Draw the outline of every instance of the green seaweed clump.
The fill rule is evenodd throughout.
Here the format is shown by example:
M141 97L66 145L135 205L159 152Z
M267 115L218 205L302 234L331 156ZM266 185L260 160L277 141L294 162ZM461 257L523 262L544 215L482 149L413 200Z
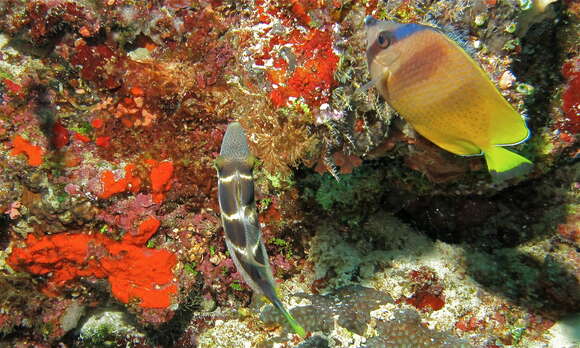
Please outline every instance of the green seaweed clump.
M351 174L345 174L340 176L340 181L335 180L330 174L326 173L322 175L315 174L308 177L301 183L304 185L303 198L307 200L313 198L325 212L340 217L341 221L353 225L358 225L367 215L373 211L371 207L376 206L384 192L382 182L384 175L380 169L371 164L366 164L362 166L355 168Z

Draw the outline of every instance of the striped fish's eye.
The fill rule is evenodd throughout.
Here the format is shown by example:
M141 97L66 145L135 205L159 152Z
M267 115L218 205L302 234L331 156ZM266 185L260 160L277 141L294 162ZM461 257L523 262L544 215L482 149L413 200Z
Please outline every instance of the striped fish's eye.
M377 41L380 47L384 49L385 48L386 48L390 45L391 41L391 36L390 32L386 31L383 31L379 33L377 37Z

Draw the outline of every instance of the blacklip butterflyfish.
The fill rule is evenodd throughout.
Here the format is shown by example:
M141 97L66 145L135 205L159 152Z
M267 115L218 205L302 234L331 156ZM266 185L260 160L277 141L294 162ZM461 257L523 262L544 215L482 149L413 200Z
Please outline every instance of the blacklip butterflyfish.
M365 20L367 44L366 55L372 83L383 97L418 133L445 150L462 156L483 155L493 180L498 182L524 174L531 170L533 162L503 147L519 144L527 140L530 134L524 119L502 96L486 74L470 56L456 43L436 28L413 23L405 24L378 20L368 15Z
M254 185L252 171L256 160L249 150L244 130L238 122L229 123L223 139L219 156L215 162L218 174L218 192L222 223L225 233L225 239L230 255L243 278L254 291L261 293L281 312L295 332L303 338L306 334L304 329L292 316L286 309L277 294L275 283L270 266L267 253L261 236L254 196Z

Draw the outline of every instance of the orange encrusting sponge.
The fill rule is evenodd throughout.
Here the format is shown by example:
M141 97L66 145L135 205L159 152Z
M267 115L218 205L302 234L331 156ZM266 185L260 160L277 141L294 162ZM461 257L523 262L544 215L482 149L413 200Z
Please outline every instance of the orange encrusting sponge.
M42 292L50 296L57 296L61 289L71 285L72 281L80 277L108 278L113 296L125 304L135 299L142 308L167 308L178 291L178 285L174 279L173 270L177 263L177 257L168 251L147 248L143 246L150 237L156 233L160 223L152 216L141 222L136 234L126 233L120 242L101 234L90 235L82 233L63 233L45 236L38 238L31 233L26 240L26 247L15 247L6 262L14 269L40 275L48 275L48 281Z
M13 148L10 154L13 156L16 156L20 154L25 154L28 158L28 164L32 166L40 166L43 161L42 157L44 152L41 146L33 145L26 139L19 135L15 135L12 141Z

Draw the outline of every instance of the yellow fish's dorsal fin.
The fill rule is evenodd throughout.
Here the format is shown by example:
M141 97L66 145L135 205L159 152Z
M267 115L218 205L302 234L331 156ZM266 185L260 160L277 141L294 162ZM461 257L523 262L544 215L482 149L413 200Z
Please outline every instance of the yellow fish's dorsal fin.
M531 171L533 166L532 162L520 155L506 149L500 146L493 146L484 152L484 154L488 168L494 182L501 182L516 177L521 176Z
M462 49L465 53L473 59L477 55L473 47L469 45L468 41L466 38L468 35L468 33L461 34L460 30L450 25L441 26L437 25L434 25L436 30L440 32Z

